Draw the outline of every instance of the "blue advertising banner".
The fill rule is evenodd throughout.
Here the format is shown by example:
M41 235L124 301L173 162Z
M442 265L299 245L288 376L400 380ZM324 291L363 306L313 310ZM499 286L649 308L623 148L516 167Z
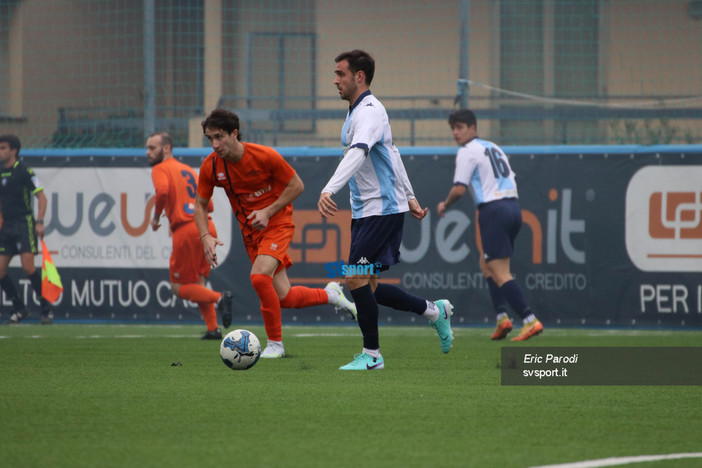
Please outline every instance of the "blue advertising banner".
M524 222L511 266L534 311L546 325L634 327L700 327L702 318L702 146L623 147L504 147L516 174ZM147 224L153 209L153 190L145 157L142 150L32 150L23 151L24 161L38 173L49 197L45 239L63 280L64 294L55 308L57 319L158 322L199 321L198 308L171 295L168 276L169 238L166 227L153 233ZM447 298L454 304L456 324L492 324L494 317L486 285L478 266L476 209L468 194L440 219L434 209L452 187L455 148L400 148L419 202L431 210L422 222L407 215L400 264L381 274L379 278L430 300ZM334 197L341 212L324 220L316 210L319 193L340 160L339 148L278 148L303 179L306 191L294 202L296 231L290 251L294 264L288 272L292 283L321 288L329 281L341 279L350 243L350 214L347 188ZM250 266L226 198L220 193L215 196L214 222L223 245L218 252L222 264L210 274L209 285L218 290L230 289L235 295L235 322L260 322L259 304L249 281ZM337 323L345 319L328 305L283 312L283 323ZM415 315L381 308L381 323L399 324L422 323ZM14 259L10 272L32 307L31 287ZM177 151L175 155L197 169L208 149ZM8 317L12 306L3 294L0 316Z

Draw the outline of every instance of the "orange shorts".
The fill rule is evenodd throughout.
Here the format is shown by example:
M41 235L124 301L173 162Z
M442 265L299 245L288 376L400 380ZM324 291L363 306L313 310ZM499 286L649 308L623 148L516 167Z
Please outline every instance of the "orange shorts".
M295 228L293 224L283 224L285 225L270 226L262 231L258 231L252 232L252 237L244 236L244 242L246 250L252 264L258 255L267 255L276 258L280 263L279 267L276 272L283 268L287 269L293 264L287 252L289 246L292 240Z
M205 258L203 248L199 236L199 232L194 221L180 226L173 232L172 239L172 252L170 258L170 282L180 284L199 283L199 276L209 277L210 267ZM209 232L216 238L216 230L212 220L209 220Z

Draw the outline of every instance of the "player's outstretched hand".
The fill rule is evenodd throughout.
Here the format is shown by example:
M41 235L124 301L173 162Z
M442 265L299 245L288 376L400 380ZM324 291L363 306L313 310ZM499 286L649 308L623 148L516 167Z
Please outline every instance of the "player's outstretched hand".
M330 193L324 192L320 194L320 197L318 203L318 209L320 213L323 218L327 218L329 216L333 216L338 211L336 203L332 199Z
M204 235L201 239L206 260L211 267L215 268L218 264L216 250L217 245L225 245L220 240L214 237L209 233Z

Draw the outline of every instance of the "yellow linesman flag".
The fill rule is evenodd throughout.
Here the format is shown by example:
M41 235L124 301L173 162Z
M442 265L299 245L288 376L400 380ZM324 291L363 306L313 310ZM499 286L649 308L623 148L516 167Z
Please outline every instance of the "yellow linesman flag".
M63 291L63 288L59 274L56 267L51 258L50 253L43 239L41 241L43 254L42 271L42 297L53 304L57 301Z

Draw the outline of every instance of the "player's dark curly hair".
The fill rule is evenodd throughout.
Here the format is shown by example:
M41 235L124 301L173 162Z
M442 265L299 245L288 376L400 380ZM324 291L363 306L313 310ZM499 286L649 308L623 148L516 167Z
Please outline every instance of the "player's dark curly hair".
M15 135L9 134L0 136L0 143L7 143L11 149L17 150L17 156L19 156L20 151L21 147L21 143L19 138Z
M453 126L455 123L461 122L465 124L469 127L475 125L477 129L477 120L474 112L468 109L460 109L450 114L448 118L449 125Z
M217 108L211 112L201 124L204 133L207 128L218 129L223 130L230 134L235 130L239 130L238 141L242 141L239 118L237 114L224 108Z
M349 69L354 73L360 71L364 71L365 77L366 85L370 86L371 83L374 76L375 62L372 56L363 50L356 49L351 51L340 53L335 59L335 63L338 63L343 60L347 60L349 64Z

